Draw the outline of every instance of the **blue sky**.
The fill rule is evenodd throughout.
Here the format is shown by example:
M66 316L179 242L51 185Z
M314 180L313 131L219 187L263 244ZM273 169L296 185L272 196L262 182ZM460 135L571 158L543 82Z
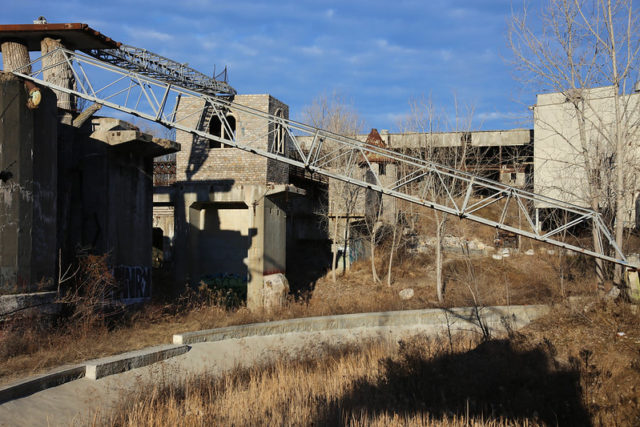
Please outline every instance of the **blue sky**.
M366 0L328 1L316 0L258 1L244 0L222 1L195 0L175 1L158 0L152 1L4 1L0 24L30 23L41 14L50 22L83 22L118 41L150 50L178 61L211 75L215 64L218 70L227 65L231 85L240 93L270 93L290 106L290 117L299 121L302 109L320 94L335 91L351 101L369 128L399 130L398 123L409 111L409 101L414 98L431 95L438 105L451 111L454 92L460 101L474 106L474 129L505 129L529 126L526 104L535 103L534 93L523 93L518 82L513 79L514 69L504 60L509 58L505 35L513 0L432 0L390 1Z

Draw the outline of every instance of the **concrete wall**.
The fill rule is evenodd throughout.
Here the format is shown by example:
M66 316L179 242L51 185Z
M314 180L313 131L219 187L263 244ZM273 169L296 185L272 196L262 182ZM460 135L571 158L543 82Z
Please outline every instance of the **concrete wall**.
M286 261L286 276L292 291L304 291L312 289L317 279L325 275L331 264L331 244L328 234L329 230L326 216L321 213L326 212L328 203L328 187L326 183L294 176L291 181L295 186L304 190L304 196L291 197L287 200Z
M477 147L508 146L519 146L531 144L531 129L513 129L511 130L479 131L463 132L448 132L434 133L430 134L432 141L429 143L437 147L450 147L461 146L467 139L469 134L471 138L471 145ZM392 149L399 149L418 148L425 145L425 138L427 134L418 132L390 133L385 130L381 130L380 135L387 146ZM308 148L313 140L313 136L303 136L298 138L302 145ZM368 134L361 134L355 138L361 141L366 141Z
M56 273L56 213L57 179L56 132L57 120L55 95L49 90L41 90L42 100L39 108L32 110L27 108L27 95L22 81L0 72L0 171L1 175L0 184L0 293L10 293L29 292L51 288L54 284Z
M93 131L101 119L94 119L94 123L89 123L71 139L60 139L59 173L60 179L58 205L60 214L58 220L62 236L59 244L62 251L62 266L71 264L79 253L109 254L109 261L115 276L122 286L121 297L125 299L145 298L151 296L152 210L153 198L152 177L152 156L145 153L149 142L135 134L129 139L125 131L119 130L106 134ZM125 138L122 145L118 144L118 137Z
M562 93L542 94L538 95L534 118L535 143L534 148L534 192L585 207L590 207L586 161L583 153L587 152L587 157L593 166L601 171L600 180L603 201L609 185L613 182L613 169L608 167L607 158L612 160L615 147L612 143L612 132L614 128L614 93L612 87L602 87L583 91L584 103L584 118L585 146L582 146L579 132L578 117L573 103L567 101L567 95ZM631 144L631 148L624 159L618 159L624 165L628 165L626 180L629 190L626 208L630 225L634 223L634 196L640 187L640 183L636 177L634 165L640 160L640 151L636 141L639 135L639 130L636 123L640 109L640 94L636 93L622 97L620 108L629 112L623 124L628 130L625 144ZM535 208L547 208L552 206L546 203L538 203Z
M215 283L218 278L231 278L235 281L244 282L247 288L247 303L250 308L260 307L262 303L263 277L269 274L286 271L286 214L281 203L287 192L287 186L268 187L261 185L226 185L215 181L201 182L179 182L174 188L174 192L168 195L175 207L174 267L177 281L197 285L202 281L207 282L211 280ZM157 202L166 198L156 194Z

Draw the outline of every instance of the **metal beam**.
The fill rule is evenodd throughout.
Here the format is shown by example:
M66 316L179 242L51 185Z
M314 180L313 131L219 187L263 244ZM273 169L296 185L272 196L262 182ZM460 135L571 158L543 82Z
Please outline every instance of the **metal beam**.
M94 57L60 48L66 60L81 71L88 84L79 84L77 90L67 89L43 80L39 57L31 63L32 71L28 74L22 72L27 67L16 70L14 74L44 86L80 97L92 102L156 122L188 133L307 170L419 205L431 208L479 223L625 266L629 265L623 254L597 212L559 200L529 192L446 166L373 145L254 109L211 94L161 73L145 73L121 63L104 62ZM226 113L230 111L252 116L254 120L262 120L271 134L280 126L285 128L286 142L293 155L256 147L251 141L232 135L232 139L218 137L198 128L185 124L185 118L176 118L177 103L190 98L197 100L204 106L193 114L202 114L205 108L211 108L221 121L224 129L231 129ZM590 226L597 234L597 238L608 242L613 250L612 254L597 251L580 243L572 244L552 237L572 226ZM543 233L535 227L527 210L536 203L542 202L560 211L559 218L566 218L564 222ZM370 157L397 165L400 173L394 183L386 186L371 167ZM408 184L425 180L422 184L443 185L444 197L426 198ZM524 226L506 223L506 208L513 197L517 200L511 206L520 210L527 220ZM485 208L502 200L506 203L499 219L492 219ZM460 207L450 191L453 187L468 190ZM299 136L313 136L313 142L309 150L298 140ZM470 202L471 190L485 194L484 199L474 203ZM365 176L369 169L377 179L375 183L367 182ZM356 167L363 168L363 173L354 173ZM102 87L96 93L91 87Z

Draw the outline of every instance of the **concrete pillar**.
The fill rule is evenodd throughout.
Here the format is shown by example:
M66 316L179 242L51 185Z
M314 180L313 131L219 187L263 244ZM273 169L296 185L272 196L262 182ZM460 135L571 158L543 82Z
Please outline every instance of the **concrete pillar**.
M76 85L75 78L70 66L67 62L63 53L59 52L42 59L43 75L43 79L46 81L68 89L75 89ZM76 107L75 97L67 93L59 91L54 91L56 95L58 108L67 111L75 111ZM41 53L43 56L59 48L65 48L59 39L53 39L46 36L41 42ZM71 115L63 115L63 123L71 124ZM65 123L65 119L70 122Z
M51 90L41 89L42 99L38 109L27 108L28 95L24 87L24 82L8 74L0 73L0 109L2 116L0 123L0 293L28 292L50 288L54 283L56 267L56 227L57 167L56 111L55 96Z
M265 198L261 196L248 203L249 209L249 221L250 245L247 257L247 264L249 276L247 283L247 308L252 311L263 307L262 291L264 283L263 279L264 235L264 220Z
M30 59L27 47L25 44L17 41L6 41L1 44L1 48L3 60L3 69L7 72L13 71L30 63ZM31 71L31 67L26 68L28 69L21 71L25 74L29 74Z

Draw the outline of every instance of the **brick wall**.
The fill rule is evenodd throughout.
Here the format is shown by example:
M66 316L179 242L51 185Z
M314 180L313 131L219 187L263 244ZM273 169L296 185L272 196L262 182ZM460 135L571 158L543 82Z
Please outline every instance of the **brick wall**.
M233 180L235 184L245 184L288 183L288 165L233 148L209 148L209 141L198 138L186 132L177 131L176 140L181 144L182 150L176 155L177 181L202 180ZM275 125L269 124L264 119L240 112L230 111L236 117L236 141L264 150L273 150ZM234 102L255 109L275 114L281 111L283 118L288 118L288 106L267 94L259 95L236 95ZM182 98L176 118L180 124L191 127L197 127L204 102L193 98Z

